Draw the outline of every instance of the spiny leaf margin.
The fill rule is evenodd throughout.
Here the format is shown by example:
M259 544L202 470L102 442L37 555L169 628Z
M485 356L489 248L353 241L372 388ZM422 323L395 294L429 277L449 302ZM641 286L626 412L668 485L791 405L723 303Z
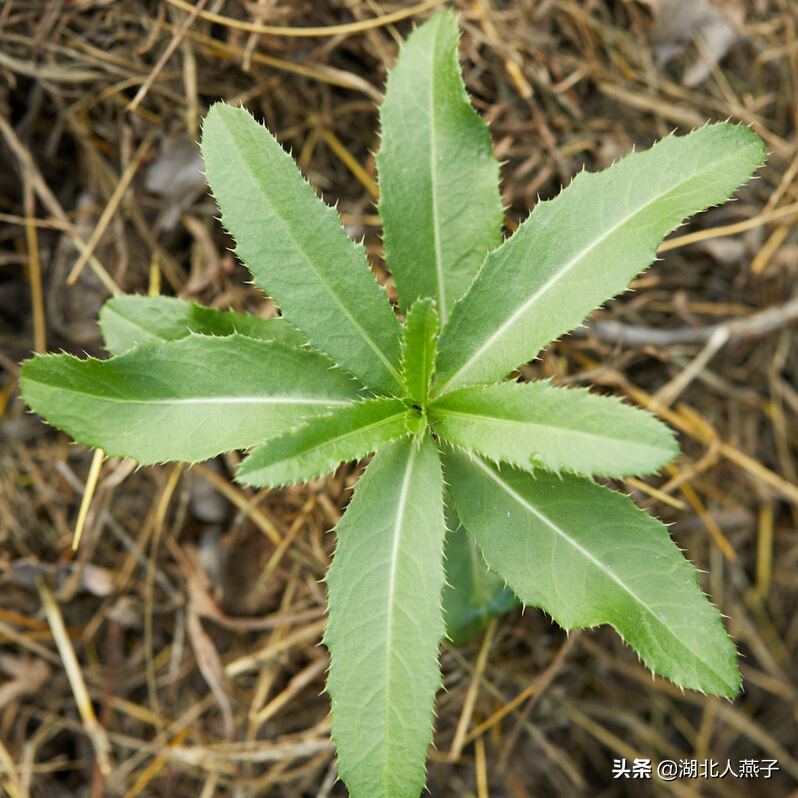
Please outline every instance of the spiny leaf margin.
M388 76L384 101L380 109L381 145L376 157L380 194L378 211L383 223L386 261L394 279L401 309L405 311L420 297L436 298L441 328L445 324L454 302L465 293L487 254L500 244L503 212L499 186L499 165L493 153L488 127L472 107L462 77L458 59L459 26L453 12L445 10L414 30L400 49L397 61Z
M430 405L429 416L437 435L453 444L483 455L495 462L506 462L529 472L541 467L555 472L566 471L580 474L614 477L653 472L676 457L679 451L673 432L650 413L622 402L617 397L596 395L587 389L554 387L549 381L540 380L532 383L507 382L491 385L466 387L445 394Z
M546 344L578 326L599 304L625 290L632 279L655 259L658 244L688 216L726 200L763 163L766 154L762 140L746 126L720 123L700 128L685 136L670 135L643 152L632 153L598 174L583 171L553 200L539 202L514 234L488 256L465 297L457 303L439 341L438 367L433 397L464 386L500 381L513 369L535 357Z
M311 345L323 351L370 388L385 395L402 395L399 368L399 323L384 292L371 273L364 248L347 237L336 210L325 204L302 176L295 163L265 126L258 123L247 110L216 102L209 110L203 122L202 150L207 179L222 212L222 221L237 242L236 252L249 269L257 285L275 299L284 317L307 335Z
M351 403L362 396L363 387L347 373L332 366L327 356L272 341L263 341L236 334L220 337L193 334L175 341L143 343L124 353L106 360L80 359L70 355L41 355L23 363L20 375L21 391L30 408L81 443L104 450L109 456L133 457L143 466L168 461L198 462L224 452L256 445L305 419Z
M332 410L327 414L312 418L300 426L254 449L243 461L236 475L238 480L248 485L258 487L277 487L304 482L331 472L343 462L361 459L381 446L406 434L406 417L408 410L403 400L380 398L362 401Z
M534 477L511 467L499 468L476 456L452 449L443 454L446 481L460 517L479 546L488 566L503 577L525 605L541 607L566 629L611 624L651 670L686 688L732 697L740 690L740 675L736 665L736 651L724 629L719 613L698 587L697 572L672 541L664 525L635 505L628 497L579 476L564 474L558 477L542 471Z
M422 408L427 408L437 352L437 340L438 321L434 300L429 297L416 300L408 313L403 327L402 342L402 377L405 390L408 396Z
M356 486L351 503L336 529L338 544L327 578L329 594L329 622L323 639L332 654L327 688L332 700L332 735L338 748L340 776L347 785L351 798L393 798L418 795L424 787L426 749L431 742L434 699L441 682L436 653L445 631L440 600L444 580L443 553L444 540L443 483L439 454L429 434L420 439L404 437L379 449Z
M226 336L235 333L262 340L274 340L297 347L307 342L306 337L283 318L262 319L255 315L214 309L175 297L159 296L146 296L130 294L112 297L106 301L100 311L100 325L106 349L113 355L123 354L138 343L178 340L192 333L207 335Z

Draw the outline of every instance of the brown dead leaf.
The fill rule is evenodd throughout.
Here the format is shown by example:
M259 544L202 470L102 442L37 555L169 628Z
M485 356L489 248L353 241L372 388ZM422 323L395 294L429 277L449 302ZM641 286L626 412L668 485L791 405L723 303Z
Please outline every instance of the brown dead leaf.
M225 675L221 659L211 639L203 629L197 613L189 606L187 617L187 630L200 672L214 695L221 711L224 730L224 736L226 740L232 740L234 732L234 726L233 713L230 698L230 687Z
M15 657L8 655L0 655L0 670L11 679L0 686L0 709L21 696L33 694L39 691L52 675L51 667L41 659L31 660L28 656Z
M163 140L159 154L147 168L144 186L146 190L161 197L164 201L165 211L155 225L155 229L169 231L175 227L181 214L201 195L207 190L204 175L204 168L198 145L185 135L170 135Z
M37 578L53 578L57 590L61 589L67 581L72 579L79 569L78 589L98 597L106 597L112 593L114 588L113 574L105 568L88 563L79 563L75 561L65 561L54 565L37 561L32 558L20 558L10 562L3 580L28 589L34 589Z
M683 53L689 43L698 37L702 41L704 52L687 67L682 78L682 84L691 88L699 85L709 76L712 66L707 60L717 63L728 51L737 39L745 21L745 8L741 0L640 0L651 8L656 23L651 37L657 60L662 66Z

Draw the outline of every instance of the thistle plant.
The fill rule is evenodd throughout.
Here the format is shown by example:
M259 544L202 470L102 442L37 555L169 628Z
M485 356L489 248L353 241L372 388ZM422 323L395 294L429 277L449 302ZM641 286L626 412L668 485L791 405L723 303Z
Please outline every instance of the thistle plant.
M281 317L269 320L204 308L177 299L130 296L110 299L99 322L111 357L107 361L45 354L22 365L21 389L31 408L84 444L149 464L170 460L197 462L236 448L249 450L236 475L245 485L277 487L310 479L373 453L336 530L337 546L328 576L329 621L324 640L332 658L327 682L340 774L354 798L415 798L424 787L426 749L432 740L434 700L440 685L438 650L446 628L441 598L445 583L444 543L448 527L459 547L469 534L489 569L525 604L542 608L565 629L611 624L651 670L686 688L732 697L740 687L735 652L717 611L698 588L697 575L659 521L593 479L655 472L679 452L672 432L652 415L613 397L541 382L505 381L513 369L535 358L549 342L578 326L593 309L620 292L654 260L658 243L688 216L727 199L764 161L763 143L749 128L730 124L708 125L683 137L671 136L595 175L583 171L552 201L541 202L511 236L502 241L503 210L488 129L468 100L457 61L458 29L453 14L443 11L410 34L387 81L377 162L386 258L399 300L395 309L370 270L364 247L349 239L335 210L322 202L275 138L244 109L216 103L204 119L202 142L207 178L242 262L280 308Z

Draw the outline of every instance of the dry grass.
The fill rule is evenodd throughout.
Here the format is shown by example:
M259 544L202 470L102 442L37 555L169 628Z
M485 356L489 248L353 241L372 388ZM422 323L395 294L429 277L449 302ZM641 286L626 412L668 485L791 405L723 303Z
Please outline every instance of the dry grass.
M170 292L218 307L265 313L267 306L230 254L192 160L201 116L215 98L246 103L287 144L327 201L336 201L351 235L364 236L375 265L382 269L373 205L376 107L398 41L439 3L405 4L374 0L191 0L5 0L0 9L0 564L0 783L10 796L339 796L324 687L324 574L334 545L333 527L357 473L353 465L308 486L255 494L231 483L236 454L190 470L174 465L137 470L127 461L104 462L77 555L69 548L93 454L28 416L17 392L17 363L35 350L101 351L95 314L110 292ZM630 0L457 0L466 83L493 132L511 228L541 196L551 196L583 165L595 169L669 132L728 117L750 124L767 142L771 160L736 202L705 214L626 295L599 313L587 331L561 341L525 370L566 382L595 382L654 409L679 430L683 452L670 472L626 485L643 506L672 524L672 536L705 573L702 584L725 615L740 652L746 691L732 703L682 692L649 675L610 629L565 635L534 609L502 619L467 649L442 648L445 691L439 696L436 744L428 770L432 796L798 796L798 601L798 349L795 345L798 196L798 43L794 0L716 1L736 26L727 53L716 63L712 27L665 66L656 57L682 12ZM612 779L613 759L702 760L779 760L772 779L684 779L671 782Z

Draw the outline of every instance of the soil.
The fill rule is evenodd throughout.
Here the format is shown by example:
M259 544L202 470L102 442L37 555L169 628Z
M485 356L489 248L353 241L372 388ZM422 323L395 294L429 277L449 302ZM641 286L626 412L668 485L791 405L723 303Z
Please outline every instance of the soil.
M77 554L70 545L94 454L28 413L18 391L18 364L37 350L105 356L95 318L103 302L115 291L177 295L215 307L269 315L274 309L232 254L201 175L197 144L201 117L215 99L247 105L292 151L310 182L340 213L351 237L364 240L378 278L387 280L373 196L380 96L400 40L444 3L401 3L384 0L204 0L6 0L0 7L0 781L9 796L346 796L336 774L325 693L324 574L334 549L334 527L363 464L347 464L327 478L279 491L249 491L232 481L240 453L190 468L175 463L144 469L119 458L103 461ZM610 627L565 634L537 609L510 612L462 648L443 644L434 748L427 763L430 795L523 798L530 796L798 796L798 350L796 339L798 268L798 7L793 0L454 0L462 27L461 62L474 105L489 122L501 172L508 233L539 200L555 195L580 169L597 170L667 134L726 119L746 123L765 139L769 162L732 202L696 217L668 241L659 261L624 294L595 313L586 328L555 343L521 373L567 384L592 384L655 410L678 431L682 453L671 468L644 479L613 483L670 526L673 539L702 571L701 586L720 609L739 650L744 690L733 702L683 691L649 673ZM675 762L679 778L657 778L657 767Z

